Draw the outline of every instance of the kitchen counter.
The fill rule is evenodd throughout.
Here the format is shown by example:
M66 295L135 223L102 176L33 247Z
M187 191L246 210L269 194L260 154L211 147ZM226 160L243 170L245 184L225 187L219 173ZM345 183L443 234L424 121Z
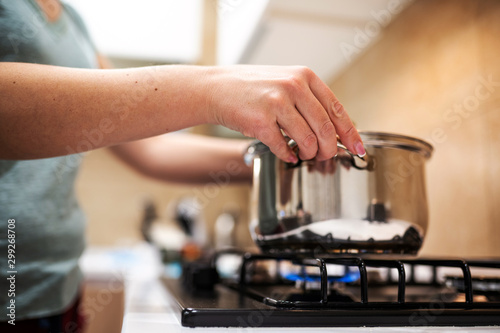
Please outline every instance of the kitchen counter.
M178 272L167 271L161 263L157 252L147 244L140 244L130 248L111 249L93 248L88 249L82 259L82 268L87 275L105 274L123 276L125 284L125 307L123 321L122 333L144 333L213 332L237 333L246 332L264 333L291 332L500 332L500 327L392 327L326 328L192 328L182 327L177 317L177 305L159 279L162 274L174 275Z

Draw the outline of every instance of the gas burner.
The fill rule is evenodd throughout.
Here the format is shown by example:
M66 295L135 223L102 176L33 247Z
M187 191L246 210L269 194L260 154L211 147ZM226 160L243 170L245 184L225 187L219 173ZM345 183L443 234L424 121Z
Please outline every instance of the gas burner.
M500 284L500 259L466 261L461 259L387 258L347 256L326 256L255 254L241 253L241 265L236 278L224 278L214 282L213 290L208 298L181 286L179 281L165 279L166 285L179 304L179 314L182 325L192 327L313 327L368 326L467 326L500 325L500 300L498 296ZM471 270L486 268L493 271L492 276L480 278L471 276ZM416 274L424 266L433 274L430 278L420 279ZM442 279L442 272L449 270L462 272L459 276ZM371 269L386 272L375 279L369 277ZM219 251L211 262L216 269L217 258L225 254ZM262 279L262 268L266 266L271 268ZM314 288L308 288L307 283L313 284Z
M287 274L283 274L284 279L296 282L315 283L320 283L323 278L319 275L311 274L289 273ZM360 277L359 272L355 271L350 271L348 270L345 275L339 276L328 276L327 279L328 283L331 284L335 282L347 283L351 283L357 281Z
M295 281L295 288L309 291L314 290L321 290L322 284L322 279L320 275L309 274L307 275L292 273L287 274L283 275L284 280ZM351 283L357 281L360 277L359 273L352 271L354 272L349 272L342 276L328 276L327 279L328 284L327 287L327 292L329 295L333 284L344 283Z
M314 267L308 267L301 265L296 265L292 264L285 268L281 267L278 272L282 278L286 280L295 282L295 287L307 290L319 290L321 286L322 277L318 268ZM327 268L328 273L326 279L328 283L328 287L335 283L352 283L358 280L360 277L359 271L346 266L331 266Z

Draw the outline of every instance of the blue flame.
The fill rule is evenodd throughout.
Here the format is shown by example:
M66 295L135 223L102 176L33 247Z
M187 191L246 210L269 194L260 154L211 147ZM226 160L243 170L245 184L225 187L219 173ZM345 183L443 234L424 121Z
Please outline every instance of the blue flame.
M336 282L340 282L349 283L357 281L360 277L359 270L355 269L354 270L346 269L346 273L342 276L328 276L328 283ZM288 273L282 276L284 278L291 281L321 282L321 276L318 274L306 274Z

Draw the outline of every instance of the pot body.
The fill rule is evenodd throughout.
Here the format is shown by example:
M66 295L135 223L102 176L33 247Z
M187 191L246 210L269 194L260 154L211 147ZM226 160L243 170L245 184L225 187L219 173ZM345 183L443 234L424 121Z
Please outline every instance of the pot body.
M318 252L358 253L391 253L414 254L420 249L427 229L428 217L424 166L432 151L432 146L421 140L396 134L373 132L360 132L368 157L367 163L344 149L340 149L336 157L326 161L301 161L295 165L281 161L261 142L252 143L246 156L253 159L254 176L251 199L250 231L253 239L264 252L290 251L297 252L311 251Z

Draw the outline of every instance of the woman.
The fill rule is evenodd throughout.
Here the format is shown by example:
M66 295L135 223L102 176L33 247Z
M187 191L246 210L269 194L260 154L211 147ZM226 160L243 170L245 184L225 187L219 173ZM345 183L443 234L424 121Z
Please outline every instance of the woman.
M34 332L75 332L82 327L77 311L81 275L78 266L78 259L84 247L84 219L75 198L73 186L80 159L78 153L107 146L120 158L142 173L163 180L201 183L212 180L210 174L224 169L231 163L237 163L241 171L233 175L231 182L248 181L252 171L241 160L246 141L211 139L187 135L164 134L200 124L219 124L265 142L280 159L294 163L298 159L288 146L283 136L282 131L299 143L300 158L326 160L336 155L336 134L351 151L364 155L362 142L350 119L332 92L310 69L301 67L234 66L230 67L166 66L113 70L103 69L105 61L97 53L80 18L74 10L56 0L0 0L0 226L0 253L7 253L9 242L8 229L15 231L15 266L7 267L7 260L1 260L1 281L0 305L5 308L15 304L14 315L0 317L0 328ZM6 292L11 286L10 275L14 275L14 297Z

